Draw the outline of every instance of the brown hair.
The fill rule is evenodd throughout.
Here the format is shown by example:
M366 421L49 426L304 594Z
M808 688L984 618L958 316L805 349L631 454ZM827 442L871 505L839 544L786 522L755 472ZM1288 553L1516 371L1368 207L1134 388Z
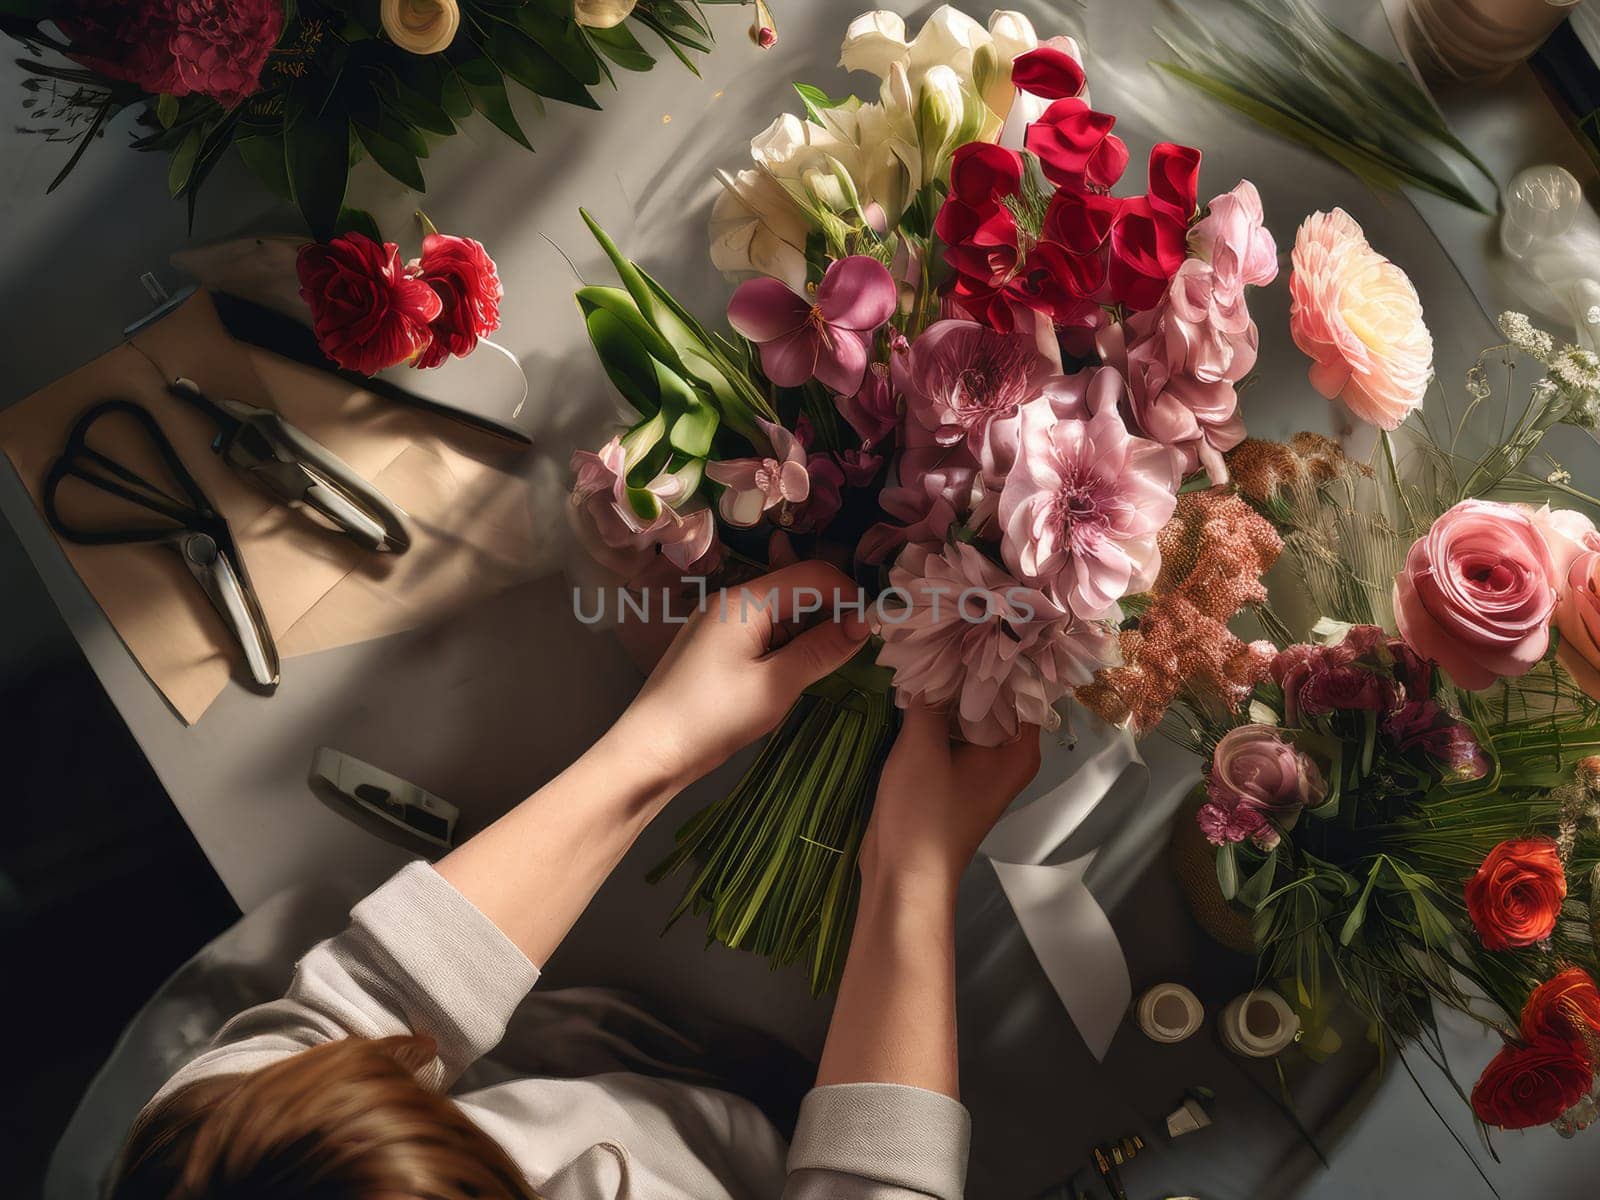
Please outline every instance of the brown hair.
M354 1037L314 1047L250 1073L202 1080L180 1089L140 1115L122 1152L111 1200L470 1200L538 1200L507 1152L446 1098L419 1085L414 1074L435 1056L432 1039L410 1036L374 1040Z

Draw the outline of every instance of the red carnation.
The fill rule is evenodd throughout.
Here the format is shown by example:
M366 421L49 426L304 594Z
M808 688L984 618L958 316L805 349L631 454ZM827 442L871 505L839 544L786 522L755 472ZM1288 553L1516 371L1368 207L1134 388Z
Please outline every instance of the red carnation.
M500 327L499 305L504 293L495 263L480 243L468 238L429 233L424 239L419 265L420 277L438 295L442 308L432 323L433 342L423 350L415 365L420 368L436 367L452 356L468 355L480 341Z
M1593 1081L1593 1068L1587 1057L1569 1040L1541 1035L1524 1046L1508 1046L1501 1050L1485 1069L1470 1095L1473 1110L1485 1124L1506 1129L1522 1129L1555 1121L1588 1093Z
M71 44L70 58L110 78L132 82L151 94L186 95L199 92L230 108L259 90L261 70L282 32L284 15L280 0L73 0L54 19Z
M430 345L433 335L429 324L440 316L443 306L439 293L401 264L396 244L376 242L357 231L325 243L303 245L296 260L301 295L310 306L315 334L322 351L340 367L367 375L412 359Z
M1551 936L1566 896L1567 883L1555 840L1541 836L1508 840L1495 847L1466 885L1465 898L1468 914L1486 949L1496 951L1532 945Z

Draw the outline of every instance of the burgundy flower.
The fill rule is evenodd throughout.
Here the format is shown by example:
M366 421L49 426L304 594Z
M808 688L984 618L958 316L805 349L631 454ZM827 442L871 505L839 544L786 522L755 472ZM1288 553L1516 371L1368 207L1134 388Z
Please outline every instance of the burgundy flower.
M860 388L853 395L835 395L835 406L861 439L863 450L872 450L890 440L899 424L901 415L899 400L891 381L888 367L880 362L870 364Z
M441 313L432 323L433 341L420 355L416 364L419 368L436 367L452 356L462 357L474 350L479 340L494 332L500 325L499 305L504 293L496 265L483 246L473 239L435 234L425 236L419 266L420 276L438 295L442 303Z
M282 32L284 12L278 0L73 0L53 13L57 25L71 44L71 58L108 78L132 82L151 94L186 95L197 92L231 108L259 90L262 68Z
M1324 665L1319 669L1314 669L1299 691L1298 702L1302 713L1325 714L1344 711L1382 711L1392 706L1394 695L1393 685L1365 667L1352 665Z
M845 450L837 456L846 484L851 487L862 488L869 486L878 476L884 461L882 456L863 449L857 450Z
M810 454L807 463L810 485L806 498L783 511L778 520L789 529L799 533L822 532L837 515L842 505L842 489L846 481L845 473L835 455L819 452Z
M437 292L400 262L397 245L377 242L357 231L323 243L309 243L301 247L296 263L301 295L310 307L318 345L329 358L343 368L367 375L415 358L432 341L431 323L439 317L444 306Z

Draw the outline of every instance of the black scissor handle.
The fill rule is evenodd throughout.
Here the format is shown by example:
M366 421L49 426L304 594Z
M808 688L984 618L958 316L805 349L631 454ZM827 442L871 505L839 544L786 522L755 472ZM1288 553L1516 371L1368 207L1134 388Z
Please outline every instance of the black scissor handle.
M219 519L208 498L191 475L153 415L141 405L125 399L112 399L95 406L82 414L70 432L62 455L51 465L42 487L41 502L48 523L60 536L81 544L113 544L162 540L185 530L210 532ZM162 458L164 466L185 495L182 500L169 496L149 481L87 444L88 431L102 418L119 413L136 420ZM56 495L62 481L73 477L92 487L167 519L171 524L160 526L133 526L114 529L87 529L68 522L60 513Z

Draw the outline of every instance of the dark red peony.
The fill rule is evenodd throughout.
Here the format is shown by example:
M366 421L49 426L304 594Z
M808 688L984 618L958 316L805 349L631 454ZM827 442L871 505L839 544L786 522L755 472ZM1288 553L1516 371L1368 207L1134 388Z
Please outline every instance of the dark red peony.
M1520 1021L1522 1036L1531 1042L1541 1037L1564 1038L1573 1042L1594 1062L1600 1041L1600 989L1586 971L1576 966L1560 972L1535 990L1525 1004Z
M1507 840L1493 849L1465 887L1467 912L1486 949L1497 951L1532 945L1551 936L1568 890L1556 842L1547 836Z
M420 368L436 367L452 356L465 356L475 349L479 341L500 327L499 305L504 293L495 262L480 243L469 238L430 233L424 238L421 257L417 266L421 278L437 294L442 306L432 324L433 342L423 350L415 365Z
M280 0L71 0L54 20L71 45L70 58L110 78L132 82L149 93L181 96L199 92L230 108L259 90L262 70L283 29L284 12Z
M1593 1065L1570 1040L1540 1035L1525 1045L1507 1046L1488 1065L1472 1090L1471 1101L1474 1112L1485 1124L1505 1129L1522 1129L1553 1122L1586 1095L1593 1081Z
M411 360L430 345L434 336L429 324L440 317L444 305L435 289L400 263L397 245L377 242L356 231L326 242L303 245L296 260L301 294L310 307L319 347L339 366L366 375Z

